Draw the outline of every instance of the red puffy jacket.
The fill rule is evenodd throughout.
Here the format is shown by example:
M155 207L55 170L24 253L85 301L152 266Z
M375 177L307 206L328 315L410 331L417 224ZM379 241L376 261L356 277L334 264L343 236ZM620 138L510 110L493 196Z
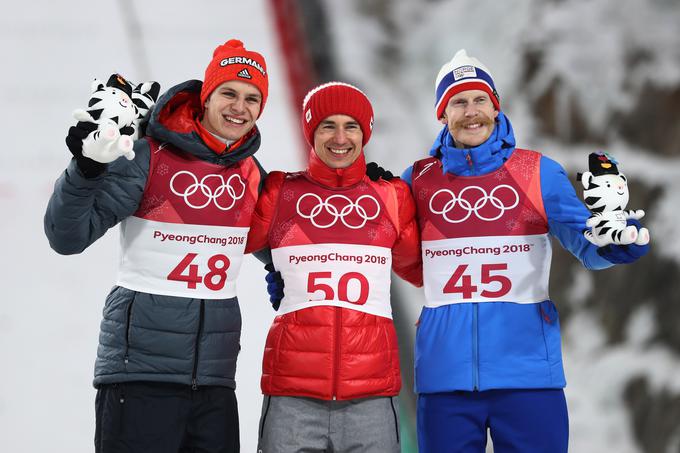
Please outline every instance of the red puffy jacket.
M419 235L415 217L415 207L408 186L400 179L372 181L365 176L366 165L363 154L349 167L342 169L331 169L321 162L312 149L308 168L305 172L289 174L274 172L269 174L257 204L248 239L247 253L270 246L274 252L278 246L302 245L304 249L304 240L310 241L304 229L318 239L315 243L348 243L362 245L365 237L382 236L383 243L391 235L387 242L391 248L392 268L399 276L417 286L422 286L422 269ZM269 331L264 352L261 386L263 394L281 396L299 396L330 400L345 400L373 396L396 396L401 388L401 381L397 338L392 318L327 303L321 306L304 307L276 317ZM310 231L308 219L294 214L282 219L281 208L293 204L302 197L295 193L296 181L307 189L315 186L319 192L328 195L329 190L339 194L371 193L379 197L389 215L382 216L378 225L379 232L367 235L368 225L363 229L336 228Z

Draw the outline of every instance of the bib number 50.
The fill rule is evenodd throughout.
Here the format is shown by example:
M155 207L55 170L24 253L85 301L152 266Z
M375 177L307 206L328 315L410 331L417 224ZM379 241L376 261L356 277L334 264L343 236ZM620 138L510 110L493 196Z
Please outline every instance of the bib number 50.
M508 293L512 287L512 283L510 279L504 275L492 274L492 272L507 270L507 264L503 263L495 264L482 264L480 282L483 285L488 285L494 283L500 284L500 287L494 291L486 289L482 289L479 293L480 296L486 298L500 298ZM444 294L460 293L463 299L471 299L478 291L478 286L472 282L472 276L465 273L469 265L464 264L458 266L442 290Z
M337 288L337 295L339 300L353 304L362 305L366 303L369 293L369 283L367 279L363 274L356 272L349 272L344 274L339 278ZM313 272L308 275L307 290L310 295L318 290L324 293L324 300L334 300L335 296L334 288L328 284L319 282L318 280L332 278L332 272ZM348 286L352 280L358 282L359 288L359 294L357 300L350 300L348 294Z
M187 282L187 289L196 289L198 284L202 284L210 290L217 291L222 289L225 285L227 278L227 270L230 265L230 261L226 255L220 254L214 255L209 258L207 263L209 272L204 275L199 275L199 264L191 264L198 255L195 253L188 253L172 271L167 275L167 279L176 281Z

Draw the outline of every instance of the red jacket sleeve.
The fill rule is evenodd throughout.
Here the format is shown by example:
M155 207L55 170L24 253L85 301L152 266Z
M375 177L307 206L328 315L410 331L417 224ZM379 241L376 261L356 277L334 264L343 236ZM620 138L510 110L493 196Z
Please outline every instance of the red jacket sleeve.
M275 171L268 174L264 184L264 188L260 194L253 215L247 241L245 253L250 253L259 251L269 246L268 241L269 230L277 208L279 193L285 177L285 173L279 171Z
M399 222L399 236L392 250L392 267L395 273L400 277L417 287L423 286L423 277L421 247L419 231L418 225L416 219L416 207L409 188L407 184L401 180L396 178L390 181L393 185L397 195Z

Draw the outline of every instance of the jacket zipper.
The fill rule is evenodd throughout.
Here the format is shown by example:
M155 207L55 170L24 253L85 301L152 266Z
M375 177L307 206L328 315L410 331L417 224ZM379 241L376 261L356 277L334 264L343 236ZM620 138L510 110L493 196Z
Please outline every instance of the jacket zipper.
M479 388L479 369L478 332L478 311L479 303L473 303L473 320L472 332L473 336L472 341L473 367L473 390L478 392Z
M335 307L335 316L334 343L334 368L332 378L332 400L337 400L337 384L339 372L340 356L340 339L341 331L342 309L339 307Z
M126 370L129 362L129 350L130 340L131 320L131 316L133 305L135 300L133 298L127 308L126 331L125 335L126 341L124 357L124 362Z
M474 174L474 167L471 155L471 152L467 151L469 152L466 152L465 157L466 160L470 169L471 173Z
M197 373L199 353L199 347L201 336L203 329L204 319L205 301L201 298L200 305L199 323L196 337L194 351L195 351L194 356L193 371L192 375L191 386L192 390L197 390L198 386L197 381Z

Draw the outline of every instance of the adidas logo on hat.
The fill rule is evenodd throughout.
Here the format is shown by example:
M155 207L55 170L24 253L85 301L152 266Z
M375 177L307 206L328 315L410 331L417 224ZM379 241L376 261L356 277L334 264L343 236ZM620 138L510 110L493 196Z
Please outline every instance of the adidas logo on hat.
M242 78L251 79L252 77L246 68L245 68L238 72L237 76Z

